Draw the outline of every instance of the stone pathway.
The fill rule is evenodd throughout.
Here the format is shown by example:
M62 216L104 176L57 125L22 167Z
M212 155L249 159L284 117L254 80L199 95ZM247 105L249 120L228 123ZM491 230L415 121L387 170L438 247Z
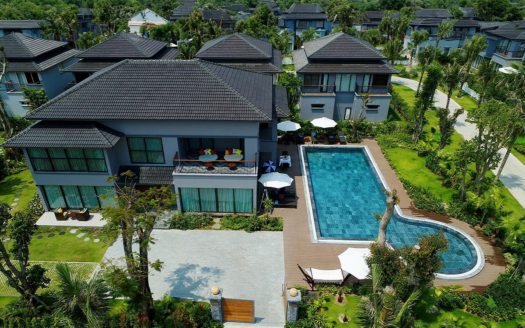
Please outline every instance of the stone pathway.
M215 223L216 224L212 225L212 229L219 230L220 230L221 226L220 222L220 218L216 218L213 220Z
M518 160L514 155L510 154L505 166L500 177L500 181L508 188L511 193L524 208L525 206L525 165ZM457 122L454 127L457 132L462 135L464 139L469 140L473 138L477 133L477 129L475 125L466 121L467 117L467 113L466 112L459 116ZM418 81L413 81L413 80L392 76L392 82L406 86L414 90L417 90ZM446 95L442 92L437 90L434 98L436 107L445 107L446 103ZM462 107L451 98L449 108L454 109ZM502 148L499 152L502 158L505 154L506 150ZM496 174L499 168L498 164L498 168L492 171Z

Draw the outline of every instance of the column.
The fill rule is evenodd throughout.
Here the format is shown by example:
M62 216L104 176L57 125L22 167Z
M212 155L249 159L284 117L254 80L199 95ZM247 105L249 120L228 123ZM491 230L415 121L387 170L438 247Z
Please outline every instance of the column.
M212 287L208 294L208 299L210 302L211 311L212 317L215 321L222 322L223 322L223 316L222 299L223 291L220 287L215 286L213 287Z
M289 322L293 323L297 321L298 319L298 310L299 310L298 306L301 300L301 292L295 289L296 288L290 288L292 289L286 291L287 295L287 303L286 320Z

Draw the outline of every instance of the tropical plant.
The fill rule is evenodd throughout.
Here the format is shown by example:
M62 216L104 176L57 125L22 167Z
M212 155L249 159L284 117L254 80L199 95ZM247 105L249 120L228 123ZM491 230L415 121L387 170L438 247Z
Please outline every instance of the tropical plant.
M429 45L417 53L418 62L421 66L421 72L418 84L418 87L416 91L416 97L420 96L419 95L420 88L425 72L429 65L431 65L434 59L435 49L431 46Z
M441 327L444 328L464 328L466 324L464 320L460 319L453 315L450 315L446 317L441 324Z
M383 52L386 56L392 65L394 65L394 62L407 51L404 47L403 42L402 40L391 39L386 43L384 47Z
M285 87L287 92L288 108L290 112L290 116L293 121L295 121L299 118L298 115L297 105L299 104L301 93L302 78L292 73L285 72L279 76L278 85Z
M266 221L268 221L270 217L270 214L273 209L273 202L270 198L266 198L263 202L263 205L265 209L266 213Z
M386 205L386 211L381 215L376 214L376 218L380 220L380 223L377 242L379 246L386 247L386 240L387 228L390 221L394 212L395 205L399 204L400 200L399 196L397 194L397 190L393 188L392 192L388 191L389 190L384 190L385 195L387 196Z
M104 41L104 37L93 32L85 32L79 34L77 39L76 44L79 49L86 50L103 41Z
M43 88L39 89L33 89L25 87L22 87L23 95L26 100L27 98L26 104L30 105L29 106L29 112L34 110L46 103L49 99L46 94L46 90Z
M440 24L438 24L437 33L435 43L435 47L434 60L438 52L438 48L439 42L441 39L446 38L452 33L454 25L456 21L457 20L453 20L447 19Z
M411 36L412 42L410 54L410 62L409 66L412 67L413 61L413 57L417 54L419 46L420 45L429 39L429 34L427 30L414 30L411 26Z
M63 23L62 19L58 10L56 7L53 7L47 11L47 22L49 23L38 22L39 28L40 26L41 35L45 38L51 39L52 37L56 41L60 41L61 37L68 34L68 29Z
M416 144L418 142L422 133L425 122L425 113L428 109L432 108L433 102L433 97L438 86L443 76L442 69L441 65L437 64L432 64L428 69L419 98L417 100L412 112L413 119L414 125L414 131L412 139Z
M357 12L355 5L347 2L333 7L328 14L330 21L335 22L339 22L339 26L343 28L348 27L352 27L357 20L356 13Z
M97 273L87 282L77 274L73 274L67 264L63 263L56 264L56 270L58 278L58 290L56 294L57 299L54 305L56 316L60 318L65 325L72 327L82 326L86 325L91 328L95 328L102 327L101 319L106 312L110 309L111 301L108 288L104 282L98 278Z
M474 76L475 81L479 84L480 87L478 101L478 108L480 107L484 99L485 94L488 86L494 81L495 75L495 71L493 62L484 60L480 65Z
M465 65L465 75L464 75L460 85L457 98L461 98L463 90L464 83L468 80L472 64L473 64L474 60L478 57L480 52L484 51L488 45L486 42L484 35L474 35L471 39L467 39L462 48L462 53L466 60Z
M184 42L180 43L178 48L180 52L177 57L177 58L182 59L187 59L185 60L193 59L195 55L197 52L197 48L191 41L189 42Z
M130 29L127 24L130 18L134 15L135 11L133 8L119 3L115 0L95 0L93 7L93 13L94 15L93 22L100 25L105 24L107 27L107 33L109 37L121 31L126 31Z
M443 67L443 77L440 82L441 85L446 93L447 99L445 110L449 108L450 100L454 91L459 87L461 83L465 78L466 74L463 67L459 64L457 60L453 60L452 62Z
M448 143L454 132L454 124L456 123L458 116L465 112L463 108L456 109L451 116L448 108L439 108L436 113L436 117L438 118L439 122L440 136L439 149L443 149Z

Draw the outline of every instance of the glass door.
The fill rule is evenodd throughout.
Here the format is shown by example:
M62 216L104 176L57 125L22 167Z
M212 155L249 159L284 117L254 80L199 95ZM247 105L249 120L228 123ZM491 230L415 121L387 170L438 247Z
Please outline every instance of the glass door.
M327 92L328 90L328 79L329 75L327 74L322 74L321 77L321 87L320 91L323 92Z

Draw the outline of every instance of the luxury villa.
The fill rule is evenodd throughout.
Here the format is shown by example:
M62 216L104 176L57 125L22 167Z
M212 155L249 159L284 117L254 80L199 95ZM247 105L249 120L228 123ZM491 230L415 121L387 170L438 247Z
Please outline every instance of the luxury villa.
M391 75L399 72L388 63L385 56L373 46L367 42L341 32L333 34L305 43L303 48L294 51L293 56L296 70L298 75L303 78L302 91L300 106L301 110L300 114L303 119L312 119L326 117L336 120L347 120L351 117L357 116L362 106L362 100L361 95L369 93L373 100L367 104L364 114L366 120L380 122L387 118L391 99L390 88Z
M27 119L38 120L33 125L3 144L4 147L23 149L46 211L58 208L92 208L106 205L98 197L113 189L115 185L107 182L108 177L130 170L137 174L134 182L140 190L161 185L170 185L173 192L179 193L178 208L187 211L225 213L251 213L257 203L259 164L266 160L277 160L277 120L288 115L286 89L273 84L271 75L259 73L196 59L187 61L179 60L125 60L99 71L27 115Z

